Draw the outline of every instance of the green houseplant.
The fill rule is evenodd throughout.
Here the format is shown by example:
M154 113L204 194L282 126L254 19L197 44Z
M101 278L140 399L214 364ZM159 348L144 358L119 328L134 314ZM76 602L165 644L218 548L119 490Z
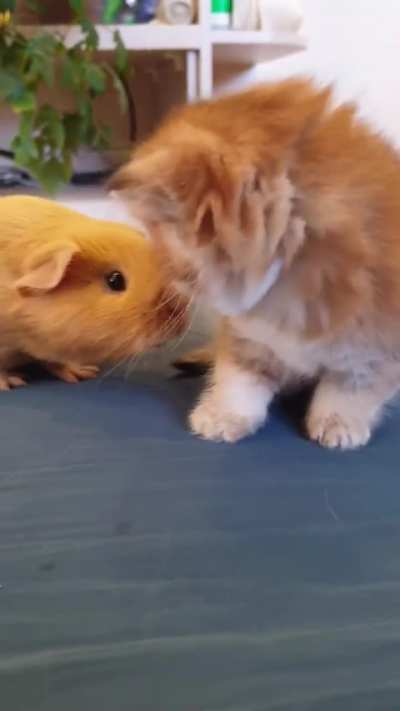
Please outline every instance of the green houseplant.
M111 129L96 120L93 106L95 99L105 93L111 84L117 92L122 112L132 104L127 83L128 55L118 32L114 32L115 50L110 61L99 61L96 55L99 40L96 28L85 13L84 0L69 0L76 22L81 28L80 37L73 46L66 46L61 34L53 34L38 27L34 34L27 34L14 24L12 14L15 9L15 0L0 0L0 102L8 104L19 119L18 129L11 146L16 164L25 169L49 192L54 192L72 176L72 158L81 145L101 151L109 145ZM51 94L57 87L68 93L72 109L62 111L47 100L41 101L39 97L44 89ZM31 0L30 5L34 6L35 2Z

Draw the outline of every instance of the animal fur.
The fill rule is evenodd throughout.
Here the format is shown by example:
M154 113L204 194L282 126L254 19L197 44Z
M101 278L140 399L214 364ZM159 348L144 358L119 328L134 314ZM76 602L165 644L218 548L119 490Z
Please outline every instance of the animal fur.
M186 302L176 297L163 277L157 254L150 243L140 234L125 226L89 218L51 201L27 196L12 196L0 198L0 391L25 384L17 368L32 360L41 361L51 372L69 382L96 376L98 365L106 363L115 364L127 360L179 333L184 327ZM126 287L122 292L112 292L107 285L107 276L116 270L123 275Z
M241 94L177 109L137 152L132 161L115 176L113 188L122 192L135 214L146 223L171 281L183 292L196 293L215 307L222 316L209 383L190 419L192 431L209 439L235 441L255 431L265 421L270 401L277 392L307 378L318 382L305 424L310 437L329 447L351 448L366 444L386 402L396 394L400 383L400 161L397 152L380 136L358 118L355 105L346 104L333 108L330 89L320 90L307 80L291 80L252 89Z

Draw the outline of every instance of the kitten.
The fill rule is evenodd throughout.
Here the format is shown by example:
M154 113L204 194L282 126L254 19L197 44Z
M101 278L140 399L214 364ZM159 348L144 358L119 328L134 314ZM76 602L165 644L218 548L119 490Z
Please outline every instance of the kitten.
M396 394L400 383L400 160L392 147L357 118L355 106L346 104L332 109L330 89L318 90L307 80L291 80L255 88L245 93L176 109L122 170L114 178L112 187L126 198L134 214L144 221L163 258L165 270L178 289L209 302L222 316L209 384L189 419L194 432L208 439L232 442L256 431L265 421L270 402L278 391L307 378L318 382L305 423L310 438L328 447L353 448L366 444L386 402Z

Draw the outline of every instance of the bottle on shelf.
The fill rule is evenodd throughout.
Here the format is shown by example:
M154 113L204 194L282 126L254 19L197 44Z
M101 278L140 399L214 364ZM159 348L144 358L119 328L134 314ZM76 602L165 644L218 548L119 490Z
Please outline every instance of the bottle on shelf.
M102 21L106 24L133 24L136 20L136 0L105 0Z
M103 17L102 17L104 24L144 24L153 20L156 14L159 0L105 0L104 4Z
M134 0L136 9L135 12L135 16L136 22L140 24L145 23L151 22L155 18L157 10L159 4L159 0Z
M229 29L231 26L232 0L211 0L211 27L214 29Z

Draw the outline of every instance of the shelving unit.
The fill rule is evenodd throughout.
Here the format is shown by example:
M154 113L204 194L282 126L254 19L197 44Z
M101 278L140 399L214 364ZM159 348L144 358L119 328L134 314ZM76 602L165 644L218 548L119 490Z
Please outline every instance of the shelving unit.
M171 26L153 23L144 25L97 25L100 40L99 49L105 52L110 51L114 48L113 33L118 29L128 51L146 53L181 52L185 54L186 76L186 100L191 101L212 96L214 84L214 70L217 63L239 67L248 67L257 63L268 61L304 50L306 46L305 39L298 34L282 33L277 34L261 31L212 30L210 24L210 0L199 0L199 15L197 24L181 26ZM74 44L80 37L80 27L62 26L47 26L49 32L61 32L67 44ZM26 27L25 31L31 33L37 32L37 27Z
M243 66L270 61L302 50L306 48L305 40L297 35L289 33L278 33L274 34L261 31L244 31L227 30L223 31L211 31L211 38L214 62L231 63Z
M131 51L176 51L199 50L201 46L201 29L199 24L175 26L156 24L151 23L142 25L96 25L99 38L99 51L112 51L115 46L113 38L114 32L118 30L127 49ZM46 30L50 32L59 32L67 45L74 45L81 37L81 31L78 26L62 25L41 25L40 30ZM37 31L37 27L30 26L23 28L30 33Z

